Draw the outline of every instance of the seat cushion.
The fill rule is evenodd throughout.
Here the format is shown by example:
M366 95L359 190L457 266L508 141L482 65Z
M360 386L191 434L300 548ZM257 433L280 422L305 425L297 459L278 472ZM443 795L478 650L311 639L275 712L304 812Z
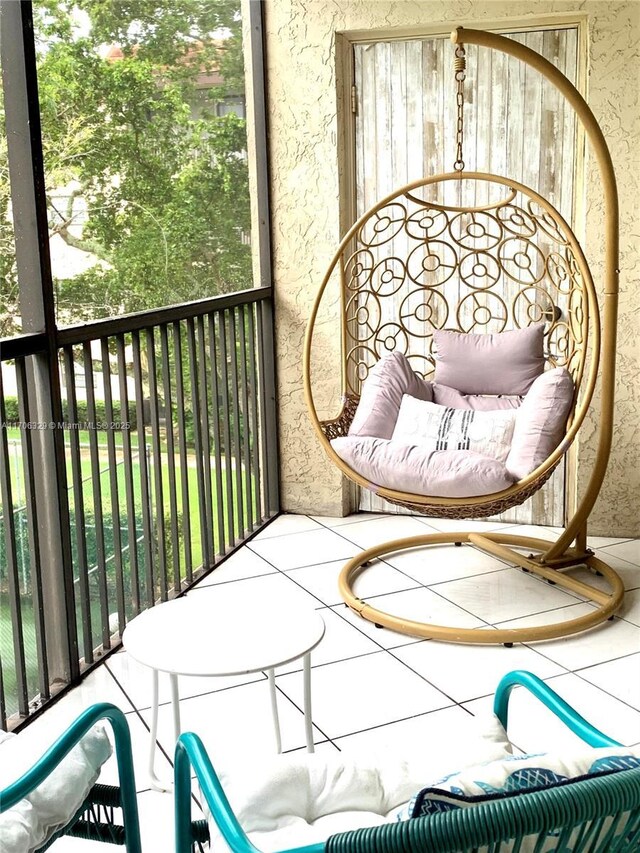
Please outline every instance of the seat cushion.
M507 488L514 482L514 478L508 473L503 463L470 450L431 450L415 444L408 444L372 437L347 436L333 439L330 444L343 461L372 484L372 489L380 486L413 494L446 497L466 497L496 493Z
M486 411L446 407L405 395L404 394L391 440L408 444L418 444L425 449L438 450L470 450L484 456L488 456L504 462L509 454L515 419L515 411Z
M555 368L545 372L536 379L517 412L510 450L505 462L508 472L517 480L524 478L548 458L559 444L563 437L568 416L572 406L574 394L574 384L570 374L565 368Z
M435 330L433 334L436 367L435 382L456 389L464 394L483 395L524 395L544 369L543 335L545 325L537 324L528 327L495 334L484 334L460 333L448 330Z
M257 848L264 851L283 850L323 841L335 833L397 820L398 814L406 809L409 799L426 774L434 778L457 762L495 760L511 755L511 747L504 729L494 714L474 718L447 744L435 743L429 736L429 726L426 720L424 738L402 754L389 750L363 753L353 752L308 754L297 752L260 760L256 757L244 767L235 761L228 772L220 772L223 788L242 827ZM211 817L209 821L213 851L228 851Z
M92 728L49 775L43 783L17 804L0 814L0 850L4 853L30 853L40 847L56 832L67 824L82 804L99 775L101 767L111 755L112 749L110 741L103 725L99 724ZM27 731L22 735L13 735L0 732L0 789L4 789L23 775L41 757L41 751L35 754L28 744Z
M422 379L415 374L407 358L399 352L394 352L380 359L373 367L363 385L359 404L349 430L349 435L358 436L374 436L380 438L389 439L393 432L403 395L408 394L422 400L432 400L431 383Z

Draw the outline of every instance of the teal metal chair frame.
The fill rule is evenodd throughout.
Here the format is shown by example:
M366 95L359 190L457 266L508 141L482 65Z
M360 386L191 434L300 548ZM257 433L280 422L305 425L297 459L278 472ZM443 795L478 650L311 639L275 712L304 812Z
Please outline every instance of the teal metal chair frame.
M640 848L640 772L639 768L593 777L551 788L420 818L332 835L326 842L291 849L285 853L464 853L486 849L490 853L521 850L521 839L536 836L535 852L548 850L548 833L554 833L552 849L558 853L636 853ZM185 733L177 742L175 756L175 805L176 853L190 853L194 840L190 821L191 771L192 767L208 807L231 853L260 853L247 837L233 812L201 741L194 733ZM549 709L575 734L591 747L613 747L622 745L594 727L537 676L525 671L514 671L506 675L499 684L494 699L494 711L506 729L510 694L515 686L523 686Z
M93 786L84 802L70 821L40 848L38 853L47 849L62 835L71 835L89 840L125 845L127 853L141 853L141 846L134 771L131 748L131 737L125 716L119 708L109 703L98 703L85 710L76 720L54 743L33 767L12 784L0 792L0 813L12 807L42 783L96 722L107 719L113 729L120 787L97 784ZM114 818L114 808L122 809L122 825L116 824Z

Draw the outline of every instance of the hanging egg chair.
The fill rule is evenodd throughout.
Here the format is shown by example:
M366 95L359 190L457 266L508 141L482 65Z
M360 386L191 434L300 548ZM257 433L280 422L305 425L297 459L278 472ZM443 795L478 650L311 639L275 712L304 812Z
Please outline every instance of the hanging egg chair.
M304 356L305 395L313 426L328 457L351 481L392 503L432 517L459 519L496 515L524 502L544 485L576 439L600 382L599 440L596 463L575 512L556 542L500 533L441 533L396 540L364 551L345 565L339 579L340 593L350 608L369 621L409 635L467 643L515 643L571 635L610 619L622 602L624 587L618 575L587 548L587 522L604 478L612 437L618 269L618 218L615 176L603 135L583 97L559 70L526 46L495 34L460 28L454 30L457 116L456 159L453 172L423 178L393 192L360 217L341 241L317 294L307 329ZM511 178L463 169L464 44L482 45L512 55L538 70L567 98L584 127L599 164L605 199L605 262L603 296L599 299L585 255L570 226L547 199ZM523 628L466 628L422 622L380 611L353 594L353 582L372 560L397 551L464 542L593 603L593 610L577 619ZM342 335L341 412L330 420L319 417L312 386L312 355L319 314L327 305L329 285L338 282ZM596 586L584 580L585 567L605 579Z

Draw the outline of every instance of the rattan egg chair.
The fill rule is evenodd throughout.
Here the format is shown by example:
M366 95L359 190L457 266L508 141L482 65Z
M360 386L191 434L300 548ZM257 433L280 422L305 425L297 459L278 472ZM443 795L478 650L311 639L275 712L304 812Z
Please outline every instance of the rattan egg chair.
M345 235L319 288L307 329L304 356L304 391L313 426L327 455L350 480L389 501L428 516L458 519L488 517L523 503L545 483L576 437L600 383L599 439L596 463L573 516L556 542L498 533L441 533L396 540L364 551L345 565L339 579L340 592L348 606L369 621L409 635L466 643L504 643L544 640L583 631L611 618L622 602L624 587L618 575L587 548L587 522L603 481L612 440L613 400L618 279L618 213L615 177L605 139L588 105L570 81L549 62L524 45L494 34L460 28L454 31L458 113L457 156L453 172L428 177L394 191L364 214ZM343 460L330 442L347 435L358 406L362 386L371 368L388 352L401 352L421 378L428 379L434 368L432 333L441 328L467 333L500 332L543 323L547 367L565 367L576 388L562 440L533 471L497 492L459 498L410 493L371 482ZM507 177L463 170L463 136L464 44L481 45L509 54L539 70L566 97L582 123L599 165L605 200L605 267L600 300L584 254L569 225L549 202L531 189ZM593 612L567 621L515 629L472 629L418 622L378 610L353 594L352 583L371 561L391 553L426 546L465 542L594 603ZM341 293L342 408L337 417L320 420L314 399L312 373L314 334L329 284L337 283ZM571 575L584 566L605 579L607 590Z

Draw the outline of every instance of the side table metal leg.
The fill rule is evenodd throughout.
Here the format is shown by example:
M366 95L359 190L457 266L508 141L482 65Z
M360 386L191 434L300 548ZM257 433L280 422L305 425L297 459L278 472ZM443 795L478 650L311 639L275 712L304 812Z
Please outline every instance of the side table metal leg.
M308 753L314 753L315 749L314 746L311 707L311 668L310 663L311 655L308 653L304 655L303 664L303 673L304 685L303 689L304 697L304 710L305 730L307 749Z
M172 672L170 675L170 681L172 701L172 706L175 741L177 741L181 733L181 727L178 682L178 676Z
M279 755L282 751L281 740L281 735L277 703L277 699L275 681L275 674L273 669L269 669L267 672L269 684L271 704L272 715L274 726L276 745L276 751Z
M158 681L159 675L157 670L152 669L152 706L151 717L150 746L148 764L148 769L150 781L150 785L152 789L160 792L171 791L172 787L161 781L157 776L155 770L155 760L158 718Z

